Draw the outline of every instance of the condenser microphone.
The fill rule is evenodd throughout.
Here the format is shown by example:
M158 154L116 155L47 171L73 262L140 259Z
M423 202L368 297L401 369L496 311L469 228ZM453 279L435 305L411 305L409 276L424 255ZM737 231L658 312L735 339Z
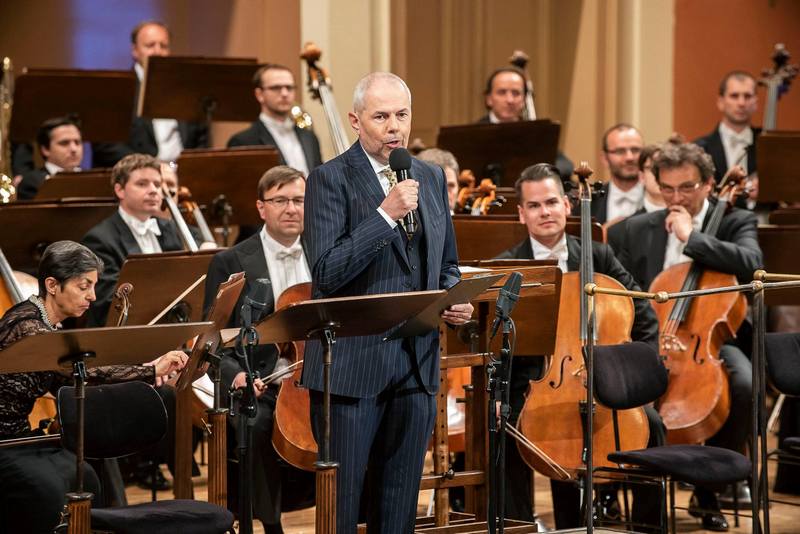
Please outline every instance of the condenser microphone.
M266 311L272 307L272 302L273 298L271 284L270 280L266 278L260 278L255 280L251 289L245 297L241 309L240 316L243 328L248 328L261 319Z
M491 330L491 337L495 336L499 327L502 322L510 317L511 312L519 299L519 295L522 284L522 274L518 272L512 272L504 285L500 290L498 298L496 302L496 315Z
M396 148L390 153L389 160L389 164L392 171L395 172L398 183L409 178L409 171L411 167L412 159L409 151L404 148ZM416 232L416 216L413 209L404 216L404 224L406 233L410 236Z

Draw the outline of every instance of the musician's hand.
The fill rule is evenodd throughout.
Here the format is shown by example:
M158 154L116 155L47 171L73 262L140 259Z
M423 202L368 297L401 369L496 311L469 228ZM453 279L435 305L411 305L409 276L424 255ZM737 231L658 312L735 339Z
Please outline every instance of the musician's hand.
M755 172L746 178L745 187L748 193L748 199L753 200L757 200L758 196L759 188L759 179L758 174Z
M679 205L673 205L668 208L668 214L665 221L665 228L668 233L674 233L681 242L687 242L691 233L693 230L692 217L684 207Z
M239 372L235 377L231 386L235 389L244 388L246 387L246 372ZM260 397L266 389L266 385L260 378L256 378L253 383L254 387L254 391L256 398Z
M182 351L170 351L158 358L143 365L150 365L155 367L155 371L156 377L168 377L184 368L189 357Z
M464 304L456 304L451 306L442 312L441 316L444 321L452 325L458 325L463 324L470 320L474 309L471 303Z
M380 206L387 215L393 220L399 220L411 211L417 208L418 202L418 195L419 185L417 181L412 179L407 179L399 183L389 191L389 193Z

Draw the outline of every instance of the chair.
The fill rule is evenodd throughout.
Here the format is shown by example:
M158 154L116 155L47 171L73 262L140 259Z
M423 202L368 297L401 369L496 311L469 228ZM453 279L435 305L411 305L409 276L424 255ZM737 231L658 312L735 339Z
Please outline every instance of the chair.
M790 333L768 333L765 337L766 362L768 377L773 385L780 393L789 397L800 397L800 334ZM777 460L778 463L796 466L800 464L800 436L791 436L785 436L777 448L768 452L769 457ZM770 496L770 501L784 504L797 505L789 501L774 499Z
M619 451L608 455L609 460L621 466L619 469L597 469L625 475L632 475L636 479L644 478L658 481L661 487L661 519L659 527L663 533L667 530L667 501L666 488L669 483L669 506L671 531L675 532L674 482L685 482L696 485L719 487L748 479L751 471L751 464L748 458L737 452L715 447L695 445L667 445L631 451ZM645 405L656 400L665 393L667 386L667 372L654 348L642 342L634 342L620 345L594 346L594 380L596 401L614 410L623 410Z
M157 443L167 431L167 414L161 399L152 387L142 382L127 382L116 384L86 387L85 405L84 453L87 458L117 458L133 453ZM233 533L234 516L228 511L210 503L192 500L169 500L152 502L135 505L91 510L91 525L93 530L118 534L150 534L157 532L212 534ZM74 387L64 387L59 390L58 397L59 416L62 428L62 445L67 449L74 452L76 447L77 430Z

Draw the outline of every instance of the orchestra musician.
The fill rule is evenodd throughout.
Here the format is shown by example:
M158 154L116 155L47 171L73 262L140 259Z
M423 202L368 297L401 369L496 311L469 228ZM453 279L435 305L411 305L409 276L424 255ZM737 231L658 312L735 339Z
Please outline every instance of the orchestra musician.
M444 173L438 168L413 158L408 180L398 182L387 164L391 151L407 146L412 121L411 94L404 81L392 73L376 72L363 77L356 85L349 120L359 139L341 155L315 169L309 176L306 195L305 234L314 298L340 297L446 288L456 284L460 275ZM339 463L336 492L337 532L355 533L360 495L367 474L369 491L367 528L369 533L408 533L414 529L418 492L425 454L435 418L435 396L439 381L438 332L432 331L422 336L384 342L381 335L341 338L336 340L336 362L331 369L331 457ZM317 340L307 342L302 383L310 389L312 426L318 443L323 440L323 377L322 346ZM444 311L441 318L449 324L464 324L473 313L471 304L459 304ZM407 235L402 218L414 209L420 220L415 234Z
M653 155L653 171L668 208L648 213L636 215L609 229L609 243L616 252L620 261L642 287L647 288L661 271L682 262L692 261L708 269L735 275L741 283L750 283L754 271L762 266L762 254L758 243L756 216L749 211L733 208L724 215L717 236L701 233L716 202L708 197L714 186L714 166L710 157L699 146L689 143L676 144L666 143ZM745 333L749 326L746 320L738 332L736 344L730 342L723 345L719 355L727 371L730 388L730 415L721 430L705 443L741 452L748 438L752 385L751 363L745 353L749 351ZM715 494L705 488L697 487L691 505L711 510L720 510ZM702 516L704 528L717 531L727 530L727 522L721 514L710 511Z
M255 280L265 278L270 279L273 299L264 314L272 313L275 303L284 290L296 284L311 281L311 276L302 241L305 187L305 178L301 172L288 166L277 166L267 171L258 182L256 207L264 223L261 231L229 249L217 253L211 261L206 279L204 308L207 313L214 301L218 286L232 274L245 271L246 284L232 314L229 326L239 326L241 305L246 295L250 294ZM281 482L279 458L272 444L273 417L279 383L266 383L257 377L254 382L255 394L260 403L253 426L252 454L253 460L253 515L260 520L267 534L281 534ZM263 377L272 374L278 364L278 352L274 345L261 345L255 349L251 368ZM233 354L225 353L220 368L223 383L234 388L244 388L246 383L245 372ZM238 418L230 418L231 424L238 425Z
M448 195L448 199L451 215L454 212L457 200L459 187L458 181L459 171L459 165L454 155L449 151L436 148L422 150L417 156L418 159L438 166L442 168L444 172L446 180Z
M555 166L542 163L526 168L515 184L520 222L526 225L529 235L524 241L497 256L497 259L556 259L562 272L579 270L581 245L579 240L565 232L570 206L569 200L565 194L558 170ZM533 521L531 502L532 495L530 469L521 457L516 446L508 446L507 451L507 496L506 513L509 518ZM530 380L538 380L543 373L544 356L514 356L510 388L511 412L509 422L515 424L523 407ZM551 480L556 528L561 529L579 527L581 522L579 489L574 483ZM640 291L640 286L616 258L609 245L594 242L592 248L595 272L605 274L617 280L629 290ZM656 344L658 337L658 323L655 313L647 301L635 299L635 320L630 334L633 340ZM634 520L658 519L658 498L653 499L646 491L635 491ZM659 416L652 407L647 407L651 446L665 444L665 430ZM616 505L616 492L601 492L605 509Z
M253 76L254 94L261 110L257 120L246 129L233 135L227 143L227 147L268 145L278 149L282 163L298 170L305 176L322 163L319 142L312 130L298 127L290 113L296 100L297 90L293 74L287 67L275 64L267 64L260 67Z
M0 533L50 534L54 531L65 503L65 494L75 486L76 457L61 446L39 445L0 448ZM98 279L103 270L103 262L85 246L69 241L58 241L48 246L43 253L38 270L39 293L9 309L0 321L0 359L3 350L22 338L56 330L64 319L82 316L95 299L95 290ZM70 373L49 371L0 375L0 439L34 436L27 419L36 399L48 391L55 395L61 386L73 384ZM136 366L117 366L99 367L87 370L89 384L140 380L153 384L157 377L163 377L183 368L187 358L183 352L171 351L151 362ZM101 502L97 477L91 467L84 463L85 489L94 493L96 504Z
M79 122L70 117L55 117L44 121L38 130L36 138L44 164L41 168L27 171L22 173L22 178L18 186L17 198L22 200L34 198L42 184L51 176L63 171L81 171L80 164L83 157L83 145Z
M528 90L525 73L516 66L506 66L497 69L488 76L484 91L484 105L488 113L479 119L476 123L494 124L516 122L523 120L523 113L525 109L525 101ZM574 167L573 163L559 149L555 164L564 179L569 179L573 173Z
M718 183L730 167L738 163L746 170L747 176L756 172L756 159L755 140L762 130L752 126L752 118L757 109L758 102L756 92L757 82L751 74L738 70L727 73L720 83L717 101L717 107L722 116L715 130L693 141L702 148L711 156L715 169L715 178ZM738 160L745 153L743 160Z
M148 154L164 161L176 161L185 148L206 148L208 144L208 127L204 124L165 118L161 119L152 119L135 116L132 120L128 143L97 143L92 145L94 167L111 167L125 156L134 153ZM134 62L133 68L137 78L136 103L143 80L147 58L153 56L169 56L171 35L169 29L164 23L156 21L145 21L138 24L131 32L131 55Z
M643 206L635 213L651 212L663 209L666 205L660 191L658 184L652 171L652 162L653 156L660 146L657 145L645 145L639 156L638 164L640 176L640 180L643 184L644 189Z
M592 216L602 224L612 225L633 214L643 207L644 185L640 180L639 158L644 145L641 134L634 126L624 123L618 123L609 128L603 135L602 142L602 159L609 174L606 184L606 194L592 203ZM578 214L579 207L576 206L574 214Z

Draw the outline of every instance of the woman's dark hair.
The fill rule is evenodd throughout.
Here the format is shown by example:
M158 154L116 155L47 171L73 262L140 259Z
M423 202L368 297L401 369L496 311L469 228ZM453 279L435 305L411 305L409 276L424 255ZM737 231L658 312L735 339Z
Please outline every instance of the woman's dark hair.
M45 281L49 276L55 279L62 285L69 280L91 271L97 271L98 275L103 271L103 261L89 249L83 245L73 241L64 240L52 243L46 248L39 263L38 276L39 296L43 298L46 293Z

